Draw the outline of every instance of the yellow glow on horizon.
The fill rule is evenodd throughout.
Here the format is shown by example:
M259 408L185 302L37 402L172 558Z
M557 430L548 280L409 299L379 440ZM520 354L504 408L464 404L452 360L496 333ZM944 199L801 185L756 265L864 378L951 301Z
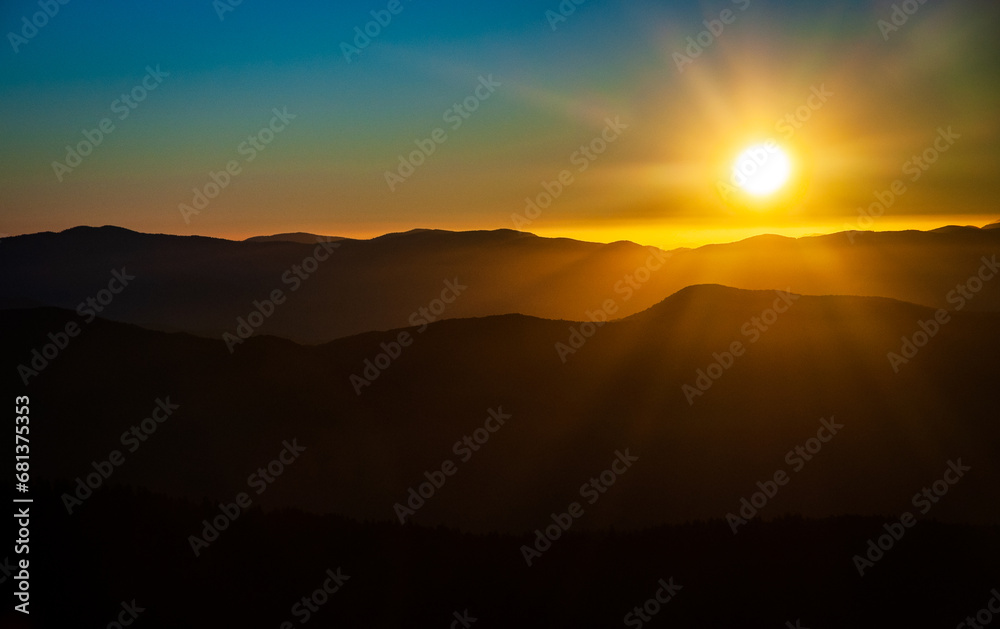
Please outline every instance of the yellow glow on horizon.
M584 241L605 243L626 240L643 245L652 245L666 250L685 247L695 248L707 245L730 243L761 235L776 235L794 238L831 234L853 230L883 232L913 230L927 231L950 225L968 225L980 227L997 221L996 215L903 215L896 217L882 216L873 226L862 228L854 221L837 218L821 219L807 223L778 223L771 225L720 227L716 222L709 226L697 219L676 220L642 224L635 223L612 226L602 225L574 225L532 226L527 229L538 236L553 238L564 237Z
M613 225L602 223L575 223L539 220L521 230L546 238L566 238L589 242L604 243L626 241L658 247L662 249L695 248L707 245L730 243L761 235L777 235L794 238L831 234L853 230L879 232L913 230L927 231L949 225L970 225L979 227L997 222L997 214L971 214L967 215L905 215L880 217L871 226L860 226L856 218L823 217L805 222L779 219L747 226L735 220L726 227L721 221L692 218L681 218L647 222L626 221ZM419 226L413 224L393 223L381 223L361 226L309 224L288 228L222 234L206 232L200 234L234 240L283 232L303 232L362 240L371 239L389 233L407 232ZM510 224L496 224L440 222L420 225L421 228L461 231L511 229Z

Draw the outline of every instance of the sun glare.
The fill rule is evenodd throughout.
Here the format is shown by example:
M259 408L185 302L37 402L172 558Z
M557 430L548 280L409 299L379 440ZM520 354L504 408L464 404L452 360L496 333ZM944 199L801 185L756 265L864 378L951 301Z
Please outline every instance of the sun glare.
M792 171L792 165L789 156L779 147L774 142L754 145L744 150L737 158L733 166L733 181L743 190L749 194L760 197L770 195L782 188L790 178Z

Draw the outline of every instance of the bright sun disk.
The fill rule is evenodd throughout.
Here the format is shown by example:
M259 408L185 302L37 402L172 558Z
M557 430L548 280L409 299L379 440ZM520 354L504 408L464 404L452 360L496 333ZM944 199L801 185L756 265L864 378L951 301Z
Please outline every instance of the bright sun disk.
M749 194L756 196L764 196L772 194L781 188L789 180L792 170L791 159L778 145L771 143L753 145L743 151L736 160L733 166L733 180L736 185Z

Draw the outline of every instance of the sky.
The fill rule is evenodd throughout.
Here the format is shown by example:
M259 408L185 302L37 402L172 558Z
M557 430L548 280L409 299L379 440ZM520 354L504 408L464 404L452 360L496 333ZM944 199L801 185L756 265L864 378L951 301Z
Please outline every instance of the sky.
M363 238L408 229L512 229L605 242L624 239L666 247L726 242L761 233L799 235L856 229L930 228L948 224L986 224L998 220L1000 145L1000 40L995 36L1000 9L994 1L825 2L742 0L691 2L531 0L509 3L403 0L312 2L249 0L178 0L170 3L12 0L0 4L0 232L11 235L110 223L138 231L236 238L297 231ZM761 201L733 191L733 160L746 148L771 141L790 157L793 175L779 193Z

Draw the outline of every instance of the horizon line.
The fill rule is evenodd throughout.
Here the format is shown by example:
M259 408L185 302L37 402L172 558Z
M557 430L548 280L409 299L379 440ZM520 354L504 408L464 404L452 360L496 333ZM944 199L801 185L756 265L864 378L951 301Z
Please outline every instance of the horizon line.
M0 233L0 240L10 238L49 234L60 234L77 229L116 229L138 234L188 238L203 238L233 242L249 242L253 240L286 236L300 235L359 242L368 242L392 236L402 236L425 232L460 234L508 232L552 240L562 239L586 243L608 245L622 243L656 247L666 251L685 249L696 249L705 246L733 244L760 237L776 237L794 240L824 237L845 233L898 233L914 231L924 233L950 228L989 229L1000 225L1000 220L980 224L940 221L943 217L934 217L936 227L898 228L894 223L883 229L870 228L864 229L842 229L794 234L786 232L803 231L808 227L797 227L757 231L750 228L734 228L720 230L734 232L752 232L733 239L713 240L694 245L684 245L667 248L630 239L596 239L582 236L580 228L567 230L565 235L557 235L554 228L532 231L507 227L465 229L437 227L415 227L377 233L366 237L355 235L347 236L321 233L309 230L296 230L261 233L245 237L202 234L185 234L142 230L113 224L94 225L86 224L73 225L59 231L47 230L14 234ZM704 231L718 233L720 229L704 228ZM592 228L582 233L592 233L600 228Z

